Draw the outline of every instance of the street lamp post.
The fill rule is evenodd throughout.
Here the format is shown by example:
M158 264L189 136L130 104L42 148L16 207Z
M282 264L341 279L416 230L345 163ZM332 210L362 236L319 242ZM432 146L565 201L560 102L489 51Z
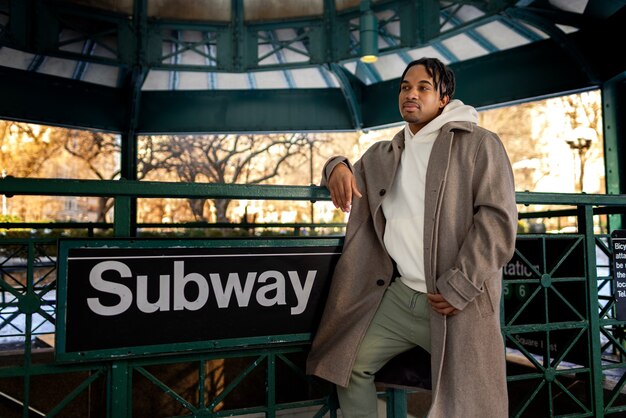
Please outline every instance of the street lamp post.
M577 191L582 193L584 184L584 173L587 153L590 148L593 141L597 139L597 133L593 128L585 126L579 126L572 131L572 135L565 140L574 153L575 160L578 155L579 169L579 175L577 179Z
M8 214L7 205L7 198L6 194L3 194L2 197L2 215L5 216ZM4 169L3 169L1 174L3 179L6 178L7 174L6 170Z

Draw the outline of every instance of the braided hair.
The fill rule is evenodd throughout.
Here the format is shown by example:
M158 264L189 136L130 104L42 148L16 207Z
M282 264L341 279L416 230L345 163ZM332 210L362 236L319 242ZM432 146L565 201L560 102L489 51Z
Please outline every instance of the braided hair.
M400 82L402 82L406 74L410 68L416 65L423 65L428 73L433 79L434 83L440 94L440 98L443 99L443 97L448 96L450 100L453 98L455 91L455 76L452 70L449 68L437 58L428 58L424 57L409 63L405 69L401 77Z

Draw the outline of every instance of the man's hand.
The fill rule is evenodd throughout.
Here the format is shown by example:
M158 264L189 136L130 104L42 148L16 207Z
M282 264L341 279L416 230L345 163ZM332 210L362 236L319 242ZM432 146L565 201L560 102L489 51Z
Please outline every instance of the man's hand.
M428 293L428 301L431 306L434 310L440 314L447 316L454 315L460 311L453 306L440 294L434 294Z
M335 207L340 209L345 212L349 212L351 207L353 195L358 198L363 197L357 187L355 177L349 168L345 164L341 163L336 165L331 173L327 183L327 187L330 192L333 203Z

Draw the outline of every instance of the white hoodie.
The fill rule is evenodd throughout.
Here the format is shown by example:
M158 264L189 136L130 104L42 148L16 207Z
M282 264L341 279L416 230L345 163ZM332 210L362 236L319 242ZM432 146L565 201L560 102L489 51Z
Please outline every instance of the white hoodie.
M405 148L402 154L398 171L391 189L384 199L382 206L386 221L384 240L387 251L397 264L401 281L414 290L426 293L424 266L423 239L425 184L427 167L432 147L439 133L441 127L446 123L454 121L466 121L474 123L478 122L477 111L472 107L464 104L459 100L452 100L443 110L441 114L426 125L414 135L410 132L408 122L405 127Z

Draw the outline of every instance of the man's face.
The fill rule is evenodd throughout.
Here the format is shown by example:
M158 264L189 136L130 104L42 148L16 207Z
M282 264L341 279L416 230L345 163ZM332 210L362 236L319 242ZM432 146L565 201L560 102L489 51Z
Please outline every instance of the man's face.
M414 134L425 125L440 114L442 110L449 101L449 97L445 96L441 100L439 91L437 90L433 79L428 73L423 65L413 65L407 72L401 83L399 98L399 104L400 112L404 120L409 123L409 127Z

